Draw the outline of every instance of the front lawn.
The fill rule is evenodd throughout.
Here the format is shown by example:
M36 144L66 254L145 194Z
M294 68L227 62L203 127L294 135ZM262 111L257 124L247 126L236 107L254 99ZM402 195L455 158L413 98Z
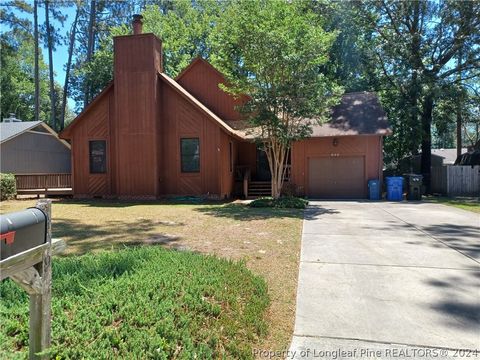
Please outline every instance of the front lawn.
M435 197L429 197L428 200L439 203L447 205L456 207L465 210L480 213L480 202L478 198L455 198Z
M256 208L234 204L174 204L162 202L122 202L94 200L90 201L58 200L53 203L53 236L66 240L68 247L66 256L75 255L114 249L122 249L131 245L156 244L166 248L195 251L205 254L213 254L227 259L242 260L249 269L266 280L271 303L265 314L269 332L258 341L252 341L251 345L260 349L283 350L288 346L293 330L303 211L298 209ZM1 212L8 212L23 209L36 204L33 199L1 202Z
M91 359L121 358L125 359L144 358L172 359L215 358L251 358L251 343L265 333L264 311L268 305L267 287L264 280L254 275L240 263L192 253L167 250L157 247L138 247L116 251L112 251L54 260L52 306L53 310L52 347L49 353L50 358ZM18 350L26 352L28 343L28 295L9 280L0 285L0 311L2 327L0 334L0 358L22 357Z

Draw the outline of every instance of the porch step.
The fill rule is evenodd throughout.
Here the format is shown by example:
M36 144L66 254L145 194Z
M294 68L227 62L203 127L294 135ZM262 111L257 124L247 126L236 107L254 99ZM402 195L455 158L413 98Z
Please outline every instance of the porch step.
M248 198L252 199L265 196L271 196L271 182L267 181L251 181L249 184L248 194Z

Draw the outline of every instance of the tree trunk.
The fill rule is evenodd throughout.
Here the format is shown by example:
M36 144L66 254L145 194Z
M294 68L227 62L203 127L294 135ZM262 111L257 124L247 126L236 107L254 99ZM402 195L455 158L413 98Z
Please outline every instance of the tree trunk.
M34 53L34 84L35 88L34 99L34 105L35 121L39 121L39 106L40 108L39 99L40 95L39 82L39 47L38 24L38 4L37 0L34 0L34 13L33 11L34 19L34 48L35 46Z
M283 184L286 156L286 146L280 142L273 140L268 141L270 142L264 144L265 152L266 152L271 174L271 189L273 199L278 199L281 195Z
M423 177L423 184L425 185L426 193L428 194L430 193L431 169L431 126L432 122L433 102L433 93L428 93L425 98L424 103L422 118L422 143L421 166L421 170Z
M457 98L456 131L456 139L457 157L461 156L462 150L462 96L458 96ZM457 63L457 65L459 68L462 62L462 49L460 47ZM460 88L462 84L462 71L459 71L458 76L459 84Z
M53 59L53 49L51 29L49 19L49 1L47 0L45 2L45 16L46 28L47 40L49 63L49 73L50 91L51 113L51 118L50 123L53 129L57 132L56 115L56 100L54 84Z
M66 67L65 80L63 91L62 108L61 116L60 121L60 130L63 130L65 122L65 114L67 102L68 94L68 90L70 71L74 46L76 35L77 24L80 10L78 6L77 6L75 18L72 27L70 35L70 41L68 53L68 58Z
M87 47L86 62L88 63L92 60L94 50L95 32L96 5L96 1L92 0L90 4L90 15L88 29L88 40ZM91 99L90 97L91 89L90 84L88 79L85 79L84 90L84 109L88 105Z

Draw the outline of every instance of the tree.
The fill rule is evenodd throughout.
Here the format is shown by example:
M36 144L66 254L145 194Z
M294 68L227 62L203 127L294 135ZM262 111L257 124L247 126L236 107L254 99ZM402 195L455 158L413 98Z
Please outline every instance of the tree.
M60 130L63 130L65 123L65 119L67 103L68 91L69 89L70 73L72 62L73 53L75 44L77 27L78 20L80 12L80 5L78 2L76 5L76 9L74 21L73 21L69 36L69 41L68 56L67 63L65 69L65 80L63 90L62 106L60 120Z
M35 85L33 80L34 76L34 55L32 51L34 43L33 35L26 33L21 33L10 31L1 35L0 40L1 50L0 55L2 72L0 72L1 80L1 117L7 117L9 113L15 113L17 117L23 120L32 121L35 117ZM47 66L40 55L39 60L39 78L40 86L38 115L40 119L46 119L50 111L48 92L48 73Z
M35 93L34 97L35 97L34 101L35 105L35 121L39 121L40 101L40 90L39 85L40 87L39 68L39 40L38 17L38 1L34 0L34 8L33 12L34 16L34 79Z
M444 0L436 2L428 1L396 2L387 0L357 4L363 16L368 22L374 40L371 44L371 50L377 61L376 63L391 91L398 92L409 112L404 119L414 134L420 127L422 158L422 171L428 192L430 181L432 129L434 108L443 87L457 83L459 72L463 81L479 76L480 60L480 2L459 2ZM412 153L418 151L417 144L413 144ZM455 64L454 58L460 58L459 62ZM463 56L457 57L462 48Z
M285 171L285 164L292 142L304 138L310 134L312 125L326 119L328 110L338 99L340 88L318 70L328 62L328 53L337 33L324 31L322 18L298 2L287 2L271 0L260 2L246 0L233 2L220 19L214 34L215 40L211 56L214 64L227 76L228 84L223 88L236 96L249 96L242 109L252 128L250 132L261 148L266 153L272 176L272 196L276 198L280 197Z
M56 124L57 122L55 108L56 101L56 97L54 83L53 58L53 48L52 29L50 25L50 17L49 0L45 0L44 4L45 8L45 21L47 42L49 65L49 79L50 97L51 107L50 124L55 131L57 128Z

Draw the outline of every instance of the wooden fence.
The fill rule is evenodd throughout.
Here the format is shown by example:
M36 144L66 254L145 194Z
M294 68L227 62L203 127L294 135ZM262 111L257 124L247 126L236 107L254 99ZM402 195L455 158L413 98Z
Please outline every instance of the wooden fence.
M449 196L480 196L480 166L451 166L432 167L431 180L432 191L435 193L440 193Z
M32 194L36 195L43 194L50 194L67 195L72 193L72 181L71 174L65 173L58 173L54 174L16 174L15 177L16 178L17 194L21 195L24 194Z

